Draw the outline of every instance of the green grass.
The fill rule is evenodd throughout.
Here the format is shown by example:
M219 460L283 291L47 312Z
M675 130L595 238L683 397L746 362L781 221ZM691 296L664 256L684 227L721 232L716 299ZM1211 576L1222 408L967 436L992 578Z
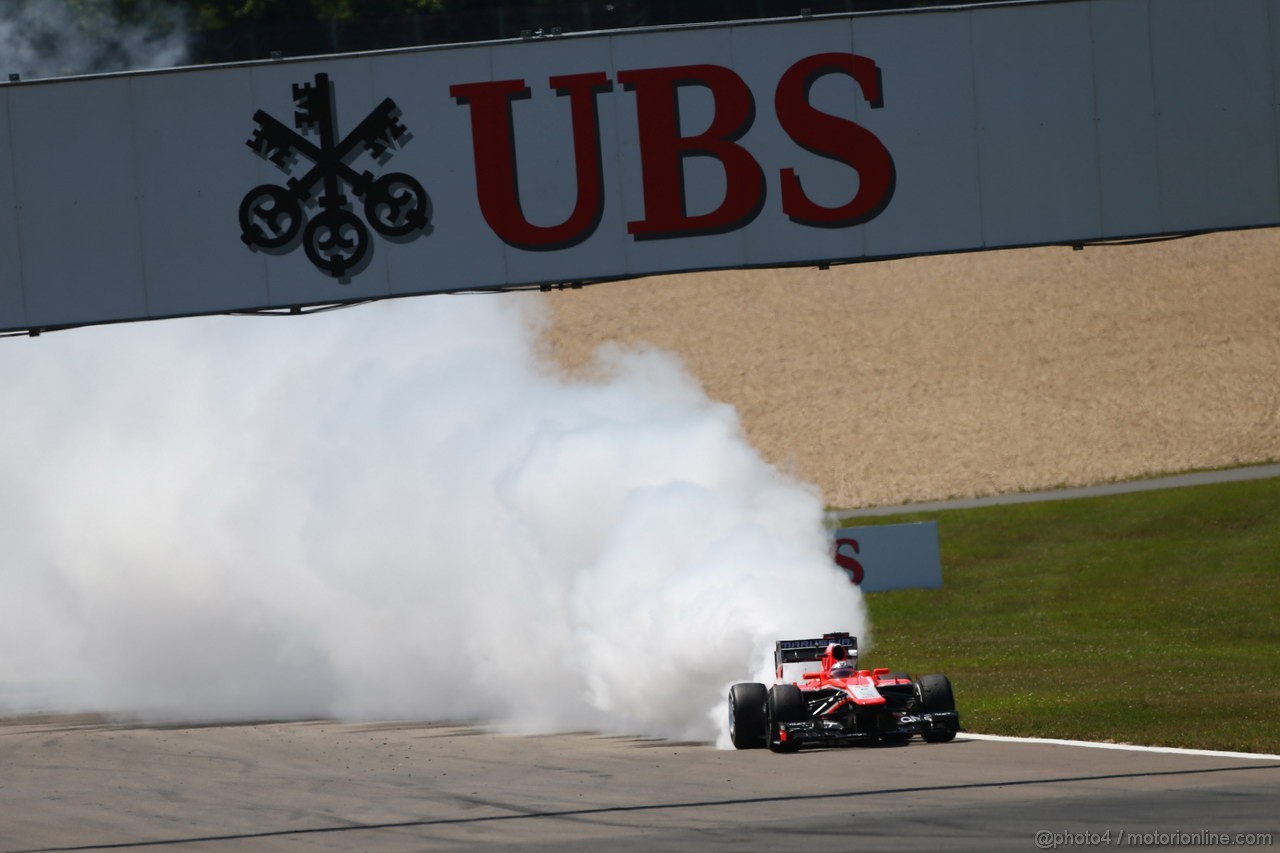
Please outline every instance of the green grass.
M872 639L863 663L920 673L943 672L951 677L966 730L990 733L1274 753L1280 749L1280 478L1105 497L864 519L857 523L878 524L931 519L938 521L945 587L934 590L901 590L867 595Z

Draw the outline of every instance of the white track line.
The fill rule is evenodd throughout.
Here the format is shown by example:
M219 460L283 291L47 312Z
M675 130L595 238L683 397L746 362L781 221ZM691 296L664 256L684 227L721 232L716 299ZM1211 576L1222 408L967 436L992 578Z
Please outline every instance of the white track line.
M1195 749L1166 747L1156 747L1126 744L1027 737L1018 737L982 734L961 731L957 737L970 739L1003 742L1035 743L1117 750L1153 752L1183 755L1246 759L1280 761L1280 755Z

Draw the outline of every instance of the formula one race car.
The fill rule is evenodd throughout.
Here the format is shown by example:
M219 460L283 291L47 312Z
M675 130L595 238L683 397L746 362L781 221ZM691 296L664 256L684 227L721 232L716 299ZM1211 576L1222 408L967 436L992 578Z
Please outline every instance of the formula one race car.
M925 675L917 679L885 669L863 670L857 669L857 639L843 632L826 634L820 639L778 640L774 653L777 681L771 688L759 683L736 683L729 692L729 724L732 743L739 749L767 747L776 752L796 752L803 746L839 746L857 743L904 742L918 734L929 744L953 740L960 726L949 679L943 675Z

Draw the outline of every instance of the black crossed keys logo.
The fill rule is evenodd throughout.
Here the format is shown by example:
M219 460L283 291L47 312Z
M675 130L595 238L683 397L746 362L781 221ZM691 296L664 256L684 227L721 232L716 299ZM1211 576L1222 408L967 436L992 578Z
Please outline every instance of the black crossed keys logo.
M278 254L293 251L300 236L307 256L318 269L344 281L365 267L369 258L370 236L367 226L353 210L346 189L363 202L364 219L379 233L397 242L414 238L430 224L430 200L420 183L408 174L393 171L377 177L369 171L357 171L351 164L365 151L381 166L410 139L394 100L385 98L352 132L339 140L333 104L333 86L325 73L318 73L313 82L292 85L297 132L260 109L252 117L257 126L246 145L290 176L285 185L264 184L251 189L238 208L243 241L251 247ZM301 157L311 165L300 177L293 172ZM318 146L303 134L320 136ZM323 189L317 200L315 190Z

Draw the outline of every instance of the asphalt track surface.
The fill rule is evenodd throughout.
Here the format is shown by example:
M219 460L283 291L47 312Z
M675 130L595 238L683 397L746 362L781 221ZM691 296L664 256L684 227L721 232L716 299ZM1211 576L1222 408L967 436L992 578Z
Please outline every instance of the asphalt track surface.
M84 850L264 851L575 850L1020 850L1117 847L1213 849L1280 845L1280 756L1095 747L962 734L954 743L807 751L797 755L717 750L711 745L583 734L514 737L456 724L299 722L225 726L139 726L65 717L0 719L0 853ZM983 503L1054 499L1280 475L1279 465L936 506L940 508ZM881 510L933 509L934 504Z
M1182 843L1214 834L1269 833L1280 844L1280 758L1097 749L1073 745L960 737L953 743L822 750L790 755L719 750L709 745L580 734L514 737L459 725L296 723L194 727L135 727L53 717L0 723L0 851L130 850L233 851L407 851L448 849L663 850L1042 849L1089 846L1159 846L1157 833L1181 833Z

